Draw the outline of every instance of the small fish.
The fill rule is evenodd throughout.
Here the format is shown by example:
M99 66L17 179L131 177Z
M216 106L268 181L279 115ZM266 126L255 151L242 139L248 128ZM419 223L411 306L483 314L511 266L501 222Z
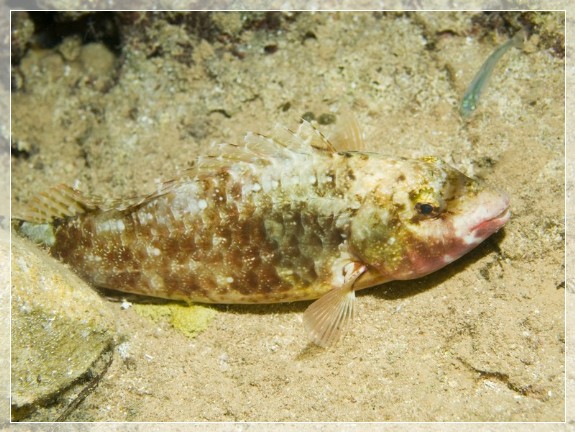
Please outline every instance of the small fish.
M304 324L316 345L327 346L333 343L352 318L356 291L389 281L418 278L448 265L502 227L510 217L508 196L488 189L435 157L404 159L361 151L337 151L329 140L304 120L296 133L277 127L272 137L248 133L242 145L218 144L178 178L166 183L150 195L133 200L111 201L89 198L63 184L35 198L20 218L20 232L48 246L52 255L68 264L87 281L99 287L157 297L203 303L271 303L318 299L304 312ZM361 137L352 121L346 137L350 146L362 149Z
M466 91L462 99L460 107L460 113L463 118L468 118L477 107L481 94L491 76L494 69L501 57L512 47L521 47L525 37L525 32L521 29L510 39L495 50L487 59L473 79Z

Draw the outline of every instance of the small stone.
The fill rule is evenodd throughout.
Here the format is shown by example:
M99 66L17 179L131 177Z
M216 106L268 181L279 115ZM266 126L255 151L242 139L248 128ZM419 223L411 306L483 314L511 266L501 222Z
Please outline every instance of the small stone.
M102 44L96 43L92 43L83 46L79 55L79 59L82 65L88 74L103 79L110 78L113 74L114 68L115 70L116 59L113 53Z
M315 115L313 112L309 111L302 115L302 119L306 121L310 122L314 120L315 120Z
M321 114L318 118L318 123L321 125L327 125L335 123L336 119L335 115L331 113L323 113L325 114Z
M76 60L79 56L81 52L82 46L82 39L78 36L67 37L58 47L58 50L64 59L69 62Z

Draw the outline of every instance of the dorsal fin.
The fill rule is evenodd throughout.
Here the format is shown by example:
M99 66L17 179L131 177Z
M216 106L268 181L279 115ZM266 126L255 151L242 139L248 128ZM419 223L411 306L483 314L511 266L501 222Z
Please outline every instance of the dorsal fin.
M329 140L339 151L365 151L365 149L362 131L356 117L351 111L346 109L339 116L335 131L329 136Z
M336 149L328 139L308 121L303 120L298 129L294 134L300 141L302 145L306 146L310 146L318 150L326 151L331 153L335 153Z
M295 155L308 154L318 151L333 153L337 151L333 145L315 128L308 122L303 120L297 131L293 132L286 128L276 126L270 137L253 133L249 133L245 136L243 145L226 144L216 144L212 146L206 155L199 157L197 163L185 170L182 177L164 183L154 192L147 195L125 199L103 199L99 197L89 197L77 190L64 184L60 184L34 197L26 208L19 214L14 215L13 219L21 220L39 224L51 223L56 220L77 216L90 211L108 211L112 210L123 211L135 208L153 199L170 192L186 181L198 175L212 175L220 169L229 167L233 163L242 162L268 164L278 159L288 159Z
M205 154L200 155L195 163L183 172L191 179L198 177L204 177L213 175L223 169L227 169L234 164L243 162L245 163L266 165L270 163L275 159L283 159L289 156L290 151L275 142L270 138L265 136L253 133L248 133L244 139L244 144L240 145L225 143L212 144Z
M290 130L280 125L276 125L269 136L252 132L248 132L245 136L243 145L224 143L212 144L207 153L199 157L197 164L188 169L187 173L192 177L198 174L203 175L209 175L220 169L228 167L232 164L239 162L268 164L276 160L289 159L296 155L302 155L311 154L315 151L330 152L336 152L334 146L316 129L308 122L304 120L296 132Z
M325 136L310 123L304 119L296 131L294 132L280 125L275 126L270 137L254 134L247 134L245 139L246 145L254 144L263 148L274 146L277 152L277 145L282 146L284 151L286 150L298 153L309 154L315 150L331 152L336 152L334 147Z

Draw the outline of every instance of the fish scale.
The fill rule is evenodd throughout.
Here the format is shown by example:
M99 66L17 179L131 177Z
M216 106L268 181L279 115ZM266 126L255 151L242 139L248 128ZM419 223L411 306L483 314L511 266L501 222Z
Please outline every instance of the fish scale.
M154 296L197 302L213 302L256 303L306 299L317 297L309 288L330 288L331 264L343 240L344 227L335 228L335 216L328 207L324 213L318 204L319 192L324 200L341 200L339 208L345 207L345 196L317 181L311 181L312 175L303 168L309 155L300 155L299 171L294 173L292 167L284 165L281 171L274 167L267 167L272 173L254 174L250 163L239 163L219 173L197 178L188 178L166 193L133 209L89 213L82 217L64 221L55 229L56 247L51 251L55 256L68 263L87 279L99 286ZM269 177L269 185L260 186L261 177ZM304 185L301 177L307 177L310 184ZM339 163L329 158L331 163Z
M166 183L151 195L122 202L88 198L67 186L60 186L36 199L22 216L20 232L48 246L52 255L67 263L83 277L94 285L132 293L191 302L218 303L268 303L317 299L304 313L304 322L314 342L323 346L332 344L353 317L354 291L392 280L416 278L437 270L465 253L504 225L509 218L507 195L488 189L433 156L416 159L395 158L361 151L339 151L306 121L295 133L280 128L270 137L248 133L243 145L217 145L179 178ZM353 129L344 135L356 139L361 135ZM363 143L349 142L353 148L363 148Z

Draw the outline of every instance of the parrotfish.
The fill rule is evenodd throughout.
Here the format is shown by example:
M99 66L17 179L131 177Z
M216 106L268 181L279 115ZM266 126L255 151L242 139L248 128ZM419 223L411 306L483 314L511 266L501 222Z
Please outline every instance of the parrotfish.
M286 302L318 299L304 311L303 322L313 342L324 347L333 343L352 320L356 291L394 280L407 280L427 275L456 260L502 227L510 217L508 196L468 177L434 156L410 159L354 150L341 150L305 120L294 133L278 126L270 136L248 133L242 145L216 144L176 179L165 183L152 194L136 199L109 201L87 197L64 184L37 196L19 218L20 232L44 244L53 256L66 263L91 284L119 291L188 302L242 304ZM350 121L346 145L362 149L361 136Z

